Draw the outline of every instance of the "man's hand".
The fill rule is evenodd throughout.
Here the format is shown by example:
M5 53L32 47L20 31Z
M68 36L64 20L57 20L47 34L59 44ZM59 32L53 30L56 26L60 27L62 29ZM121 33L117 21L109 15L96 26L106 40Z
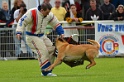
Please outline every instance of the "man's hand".
M61 34L60 37L63 38L64 38L64 34Z
M78 22L78 18L74 18L74 21L77 22Z
M122 20L124 18L122 17L118 17L118 20Z
M19 41L21 39L21 35L19 34L17 34L16 37Z

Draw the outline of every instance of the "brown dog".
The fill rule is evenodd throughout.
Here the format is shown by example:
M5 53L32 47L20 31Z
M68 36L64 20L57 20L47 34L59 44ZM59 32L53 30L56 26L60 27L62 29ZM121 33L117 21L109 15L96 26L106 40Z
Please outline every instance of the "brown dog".
M96 65L96 61L95 63L94 58L98 55L100 46L99 43L96 42L96 41L88 39L88 42L92 43L90 44L83 44L77 45L69 44L68 42L61 38L57 38L56 40L56 44L55 44L58 51L58 55L54 63L47 68L42 71L48 71L52 70L55 66L62 63L63 62L72 67L83 64L85 59L86 60L87 60L91 63L87 65L86 68L87 69L88 69L93 66Z

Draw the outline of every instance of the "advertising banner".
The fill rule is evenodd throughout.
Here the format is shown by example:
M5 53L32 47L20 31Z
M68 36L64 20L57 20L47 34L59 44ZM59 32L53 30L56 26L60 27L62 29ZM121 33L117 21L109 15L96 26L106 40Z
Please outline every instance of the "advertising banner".
M103 22L98 21L100 22L95 22L95 40L99 42L100 44L99 56L116 56L123 55L124 57L123 53L124 55L124 21L112 22L105 22L101 21Z

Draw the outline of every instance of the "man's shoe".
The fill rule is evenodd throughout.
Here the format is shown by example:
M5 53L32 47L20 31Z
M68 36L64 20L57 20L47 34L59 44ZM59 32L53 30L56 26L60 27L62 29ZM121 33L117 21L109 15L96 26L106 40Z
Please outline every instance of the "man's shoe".
M57 75L52 73L48 73L47 76L57 76Z
M7 61L8 60L5 56L3 59L3 60Z
M56 76L58 75L51 73L49 73L45 76ZM43 76L44 76L42 73L40 74Z

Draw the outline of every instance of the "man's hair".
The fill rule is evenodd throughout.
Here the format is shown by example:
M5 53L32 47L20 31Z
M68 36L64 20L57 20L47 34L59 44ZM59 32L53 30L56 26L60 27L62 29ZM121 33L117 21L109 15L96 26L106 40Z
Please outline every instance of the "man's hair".
M77 7L76 6L75 4L71 4L70 7L71 8L73 6Z
M48 8L48 10L51 10L52 6L50 4L46 3L42 3L42 4L38 6L38 10L39 10L43 9L45 12Z
M122 5L118 5L118 8L117 6L116 11L118 11L120 7L124 10L124 6Z
M96 0L90 0L90 2L96 2Z

